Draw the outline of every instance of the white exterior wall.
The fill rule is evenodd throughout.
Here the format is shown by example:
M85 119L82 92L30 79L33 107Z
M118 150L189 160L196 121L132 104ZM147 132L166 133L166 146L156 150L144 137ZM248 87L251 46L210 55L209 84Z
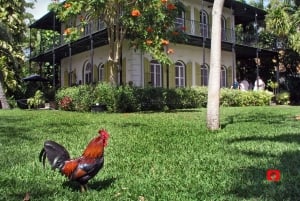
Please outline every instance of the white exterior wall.
M153 58L147 54L142 55L140 51L129 50L128 47L123 47L123 58L126 58L126 80L122 80L125 83L132 81L135 86L144 86L144 66L143 62L145 56L150 60ZM179 44L170 44L170 48L174 49L174 54L170 55L171 60L175 63L177 61L181 61L186 64L190 62L192 63L192 70L193 74L192 79L192 85L196 87L196 75L195 71L196 63L203 64L203 48L201 47L191 46ZM65 71L69 72L71 71L75 71L77 76L76 79L77 84L80 80L83 84L85 82L82 79L83 68L85 63L91 59L90 51L85 52L72 56L71 60L72 64L72 69L70 69L70 57L65 58L61 61L62 87L64 84L63 75ZM102 63L106 63L108 56L108 50L107 46L94 49L94 58L93 63L97 66ZM226 51L222 51L221 64L227 67L232 67L234 55L230 52ZM205 62L209 67L210 63L210 49L205 48Z
M63 87L65 83L64 83L63 77L64 79L64 73L65 71L69 72L74 71L76 72L76 83L78 84L80 80L83 84L84 80L82 80L83 76L83 69L84 65L87 61L91 61L91 54L90 50L85 52L74 55L72 55L71 61L72 65L72 69L70 69L70 57L67 57L61 60L61 83ZM108 58L108 46L103 46L94 49L93 64L97 66L101 64L102 63L106 63Z
M123 46L123 58L126 58L126 80L123 80L124 83L132 82L134 86L143 86L144 84L144 65L143 60L144 62L144 57L140 51L134 51L133 49L129 49L128 44L126 41Z
M210 49L205 48L205 61L203 61L203 49L200 43L198 47L181 44L170 44L169 47L175 50L174 54L170 55L171 59L175 62L179 60L186 64L190 62L192 63L192 86L196 86L196 64L200 64L206 63L209 67L210 63ZM131 81L136 86L144 86L144 57L147 57L149 61L153 58L149 55L143 54L139 51L135 51L128 48L128 43L124 42L123 48L122 57L126 59L126 80L123 80L123 83L127 83ZM64 86L64 75L65 71L69 72L74 71L76 72L76 83L79 83L79 81L84 82L82 73L85 62L90 61L91 58L90 51L87 51L76 55L72 55L71 59L68 57L61 60L61 86ZM195 19L195 7L198 10L204 9L207 13L211 13L212 7L212 3L207 2L203 1L203 6L201 1L193 0L187 1L189 2L184 2L186 6L190 7L190 19L193 20L198 21L201 19ZM93 64L97 66L102 63L106 63L108 56L108 46L94 48ZM234 54L230 51L222 51L222 57L221 64L227 67L232 67L235 63L236 58ZM230 20L230 24L229 28L233 28L234 24L232 10L228 8L224 8L223 13L224 18ZM70 68L70 60L72 64L72 68ZM64 27L63 25L62 31L63 33Z

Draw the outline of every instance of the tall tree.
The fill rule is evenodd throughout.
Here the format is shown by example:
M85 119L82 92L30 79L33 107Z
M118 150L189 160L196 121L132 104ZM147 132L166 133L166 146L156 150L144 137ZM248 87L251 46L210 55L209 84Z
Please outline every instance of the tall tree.
M89 21L100 19L104 21L107 27L109 48L108 61L110 68L110 82L115 85L117 77L116 75L116 71L120 63L121 52L124 39L126 38L130 40L132 48L147 52L151 54L155 58L163 63L168 63L172 62L168 59L168 54L173 52L173 50L169 50L168 45L170 39L180 38L181 34L184 30L184 27L175 27L175 19L183 8L182 4L178 1L172 3L167 0L153 0L149 1L131 0L97 0L99 1L91 0L82 1L74 0L66 0L63 5L54 2L48 8L57 12L60 19L63 21L88 13L90 17L88 21L82 20L82 23L89 23Z
M14 91L17 87L18 72L20 71L20 64L24 62L24 55L22 49L22 41L24 38L24 33L26 29L25 18L25 8L32 6L32 3L28 3L24 0L9 1L7 0L1 0L0 9L0 96L3 108L9 108L6 98L8 91Z
M275 35L279 38L280 45L280 49L284 49L291 48L300 54L300 11L298 4L297 6L297 1L293 1L293 3L289 1L272 0L270 4L270 8L268 9L268 13L265 20L266 22L266 27L269 32Z
M220 128L219 112L220 108L219 103L220 105L220 80L221 58L221 25L222 13L224 2L224 0L215 0L213 4L212 13L212 30L211 47L211 51L210 55L213 55L210 60L210 68L209 77L208 90L207 113L207 128L210 130L216 130Z

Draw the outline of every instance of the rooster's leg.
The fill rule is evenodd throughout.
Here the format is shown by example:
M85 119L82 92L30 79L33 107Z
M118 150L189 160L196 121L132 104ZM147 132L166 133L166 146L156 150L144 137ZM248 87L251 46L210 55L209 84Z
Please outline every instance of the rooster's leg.
M81 191L82 192L86 192L88 189L87 184L83 184L85 185L80 185Z
M81 192L85 192L85 190L84 185L80 185L81 191Z

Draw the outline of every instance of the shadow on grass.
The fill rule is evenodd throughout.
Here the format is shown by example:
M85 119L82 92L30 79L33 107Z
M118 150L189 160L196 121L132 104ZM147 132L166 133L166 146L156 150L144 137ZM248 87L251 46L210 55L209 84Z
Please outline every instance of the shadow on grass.
M47 200L47 198L51 197L55 192L55 191L48 189L43 183L33 182L29 182L21 181L17 179L12 178L8 180L1 180L0 183L1 187L3 190L1 194L0 200L10 200L12 201L17 200L15 201L23 200L27 192L29 193L30 199L31 200ZM11 191L6 190L5 192L5 188L10 190Z
M227 141L230 143L240 142L251 141L263 141L280 142L295 143L295 142L300 144L300 134L281 134L283 135L273 136L274 137L268 136L253 136L241 137L229 140Z
M249 114L244 114L244 113L237 115L228 116L221 125L221 128L224 128L229 125L237 123L246 123L248 122L253 123L270 124L274 124L276 125L285 124L287 119L288 120L290 121L293 117L293 116L286 114L278 114L262 112L255 112L257 113Z
M11 140L17 138L18 141L28 140L29 141L33 139L27 135L24 135L24 133L30 133L32 130L30 127L24 128L24 126L20 126L19 123L25 120L23 118L13 117L14 116L9 117L5 116L7 117L0 117L0 123L1 121L0 130L0 139L2 144L8 144L6 145L13 144L14 144L16 140Z
M266 153L255 151L242 150L240 152L255 160L262 161L263 157L270 156L277 160L272 163L268 169L278 169L281 173L281 180L278 182L271 182L266 180L266 173L267 169L255 166L247 167L234 170L232 172L234 183L229 193L230 194L235 196L242 200L244 199L248 200L271 200L269 201L278 200L299 200L300 196L300 151L286 151L279 156L271 153ZM256 141L260 143L266 141L292 143L293 142L300 143L300 138L299 134L286 134L272 137L265 137L255 136L235 139L230 141L229 143L238 143L248 141ZM264 162L262 163L264 167L269 166ZM275 166L272 164L278 164Z
M98 181L96 181L88 183L88 190L93 190L100 191L100 190L109 188L116 180L116 178L109 178L104 180ZM79 183L72 181L66 181L63 183L63 187L68 188L69 188L73 191L81 191Z

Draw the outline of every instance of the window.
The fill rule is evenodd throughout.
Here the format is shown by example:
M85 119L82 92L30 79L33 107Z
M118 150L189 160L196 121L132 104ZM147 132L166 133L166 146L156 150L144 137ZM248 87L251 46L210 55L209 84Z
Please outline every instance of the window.
M100 82L103 82L105 78L105 75L104 64L100 64L98 68L98 74L99 72L98 77L98 78Z
M161 71L161 64L156 61L157 60L152 60L150 64L150 71L151 79L151 83L153 87L161 87L162 85L162 81L161 83L162 78Z
M176 17L175 21L175 25L176 29L180 30L185 31L184 28L185 28L184 23L184 12L183 12L179 13L180 14Z
M105 29L106 27L105 23L100 17L97 21L97 29L100 31Z
M203 10L203 11L200 12L200 32L201 36L206 37L208 37L208 30L209 32L208 26L209 28L208 23L208 16L207 12Z
M226 67L225 66L221 66L221 70L220 81L220 87L223 88L221 87L226 87Z
M203 65L202 65L200 69L201 77L201 85L204 86L208 86L208 66L209 65L205 64Z
M92 66L90 62L87 62L84 68L84 83L86 84L90 84L92 81Z
M175 83L176 87L185 87L185 67L183 63L178 61L178 62L175 63Z
M222 37L222 41L226 41L227 40L226 33L226 20L224 16L222 16L221 23L222 34L221 37Z
M85 21L88 23L85 25L84 26L84 34L85 36L90 34L91 32L92 34L92 23L90 21L90 17L91 19L90 15L88 15L85 17Z

